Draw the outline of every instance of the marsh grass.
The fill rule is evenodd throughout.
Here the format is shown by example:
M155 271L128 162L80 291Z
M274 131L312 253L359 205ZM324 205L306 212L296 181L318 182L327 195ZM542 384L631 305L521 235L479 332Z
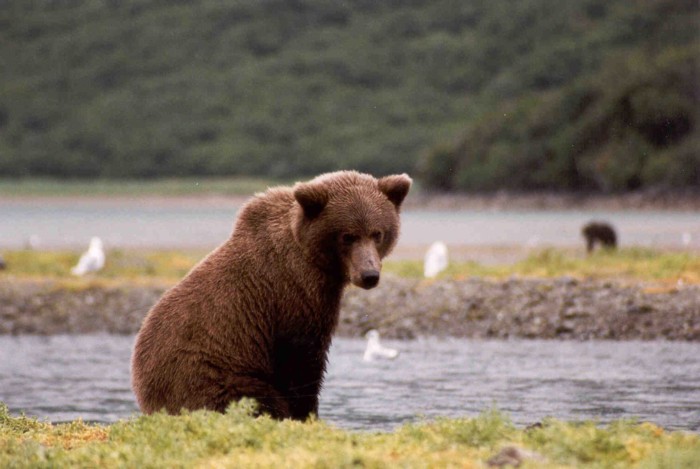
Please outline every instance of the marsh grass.
M524 259L511 264L486 265L475 262L454 262L437 278L456 279L479 277L501 279L513 276L547 278L566 276L581 278L606 279L653 282L674 286L680 279L687 284L700 284L700 255L696 253L664 251L638 248L626 248L615 251L598 251L588 257L560 249L547 249L535 252ZM8 251L3 254L8 266L6 273L26 277L49 277L61 279L66 283L80 285L90 282L135 282L158 281L173 283L180 279L208 253L203 250L128 250L117 249L108 251L106 266L102 271L84 279L71 278L70 269L78 260L80 253L68 251L38 251L28 250ZM421 278L423 270L422 262L417 260L387 260L385 264L385 271L402 277Z
M517 429L506 416L495 410L487 411L474 418L438 420L404 425L391 432L364 432L344 431L317 420L305 422L283 421L251 417L255 404L247 399L230 406L226 414L200 411L174 416L159 414L137 417L106 426L86 424L80 421L54 425L25 417L11 417L5 405L0 403L0 467L310 467L331 468L354 467L481 467L503 447L514 446L536 453L541 459L526 459L522 467L560 468L565 467L606 468L610 467L691 468L700 458L700 438L694 434L667 431L653 424L619 421L603 427L592 422L572 423L548 420L535 429Z

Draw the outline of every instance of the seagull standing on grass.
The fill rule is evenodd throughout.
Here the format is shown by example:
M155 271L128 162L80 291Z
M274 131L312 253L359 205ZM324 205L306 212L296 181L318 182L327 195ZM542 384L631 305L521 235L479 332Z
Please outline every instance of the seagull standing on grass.
M40 237L36 234L32 234L26 239L25 244L25 248L28 250L36 250L40 247L41 241Z
M424 276L427 278L433 278L440 272L446 269L448 265L448 254L446 245L442 241L437 241L432 244L426 253L424 263Z
M368 340L366 349L364 353L363 360L368 362L376 359L380 359L384 358L389 359L394 359L399 355L397 350L385 347L380 344L380 336L378 330L373 329L368 331L365 336Z
M105 255L103 249L103 243L99 237L92 237L90 243L89 249L80 257L78 264L71 269L71 274L78 276L82 276L87 273L100 271L104 267L105 261Z

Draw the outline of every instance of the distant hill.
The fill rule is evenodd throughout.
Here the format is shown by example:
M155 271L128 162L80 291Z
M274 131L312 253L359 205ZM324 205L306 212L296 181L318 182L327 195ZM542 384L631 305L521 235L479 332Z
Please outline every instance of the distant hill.
M128 178L197 175L261 175L278 178L301 177L339 168L354 168L379 174L404 171L417 175L427 187L446 189L592 189L621 190L654 186L700 186L699 6L695 0L522 0L333 1L329 0L169 1L7 0L0 7L0 177L35 176Z

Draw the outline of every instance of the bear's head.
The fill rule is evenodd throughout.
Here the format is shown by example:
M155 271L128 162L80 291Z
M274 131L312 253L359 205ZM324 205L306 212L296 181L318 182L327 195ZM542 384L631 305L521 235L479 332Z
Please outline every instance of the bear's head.
M407 175L392 175L377 179L372 176L353 171L340 171L322 175L306 183L297 183L293 189L297 212L293 228L295 238L304 254L314 263L332 275L340 276L343 282L351 281L354 285L367 289L372 288L378 284L381 268L381 261L394 247L398 238L400 222L399 213L401 205L410 188L412 181Z

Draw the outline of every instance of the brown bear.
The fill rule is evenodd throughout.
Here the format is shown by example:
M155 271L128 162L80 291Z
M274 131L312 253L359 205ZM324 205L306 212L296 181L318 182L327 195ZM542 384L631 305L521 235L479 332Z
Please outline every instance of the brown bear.
M582 233L586 241L587 252L592 252L596 243L600 243L604 248L614 249L617 245L617 237L614 228L609 224L605 222L599 222L591 221L582 228Z
M301 420L316 414L332 334L338 321L340 300L344 288L349 282L366 289L376 286L380 278L381 260L394 248L399 232L399 210L412 182L407 175L392 175L378 179L353 171L338 171L289 187L272 188L256 196L241 208L231 237L192 269L182 281L167 292L148 313L137 336L132 362L132 385L141 410L150 413L163 409L170 413L178 413L183 409L208 409L223 412L230 403L244 397L255 398L261 412L278 419L289 418Z

